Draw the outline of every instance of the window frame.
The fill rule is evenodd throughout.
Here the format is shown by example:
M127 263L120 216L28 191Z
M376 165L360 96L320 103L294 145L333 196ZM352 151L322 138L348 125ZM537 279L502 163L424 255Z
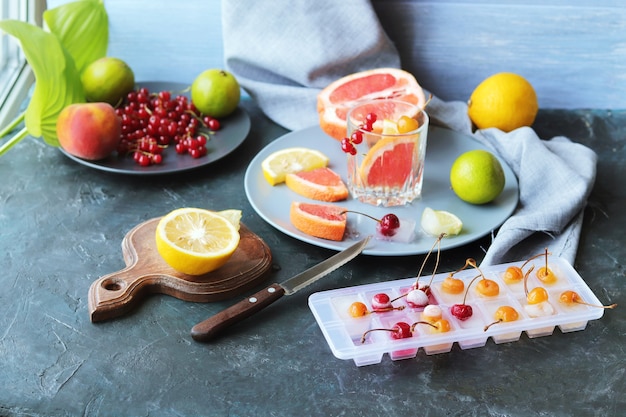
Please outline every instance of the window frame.
M1 31L0 36L0 129L8 125L19 113L23 104L26 99L35 80L32 70L28 64L17 40ZM42 16L46 6L46 0L2 0L0 7L0 19L12 19L25 21L42 27Z

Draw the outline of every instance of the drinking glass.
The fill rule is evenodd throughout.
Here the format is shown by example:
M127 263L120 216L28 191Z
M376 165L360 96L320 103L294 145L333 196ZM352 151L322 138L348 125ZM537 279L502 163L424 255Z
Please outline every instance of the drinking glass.
M362 202L379 206L393 206L406 205L421 197L429 120L427 113L417 105L403 101L391 99L378 99L370 101L363 101L351 108L347 115L347 140L347 163L347 185L353 197ZM373 114L376 119L374 123L368 122Z

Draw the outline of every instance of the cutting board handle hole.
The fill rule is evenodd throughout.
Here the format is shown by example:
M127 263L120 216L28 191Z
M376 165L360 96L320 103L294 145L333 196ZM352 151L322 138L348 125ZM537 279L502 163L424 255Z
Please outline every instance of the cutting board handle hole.
M122 289L125 285L124 281L117 279L113 278L109 278L102 281L101 285L105 290L110 291L118 291Z

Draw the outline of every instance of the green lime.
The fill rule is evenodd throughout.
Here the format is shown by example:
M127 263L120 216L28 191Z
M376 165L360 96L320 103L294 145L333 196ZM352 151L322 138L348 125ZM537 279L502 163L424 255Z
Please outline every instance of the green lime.
M133 71L125 62L120 59L112 57L103 57L93 62L87 66L81 76L81 81L85 91L86 98L88 102L105 102L115 106L119 104L128 93L134 89L135 85L135 79Z
M473 204L485 204L494 200L503 190L505 183L505 176L502 166L497 158L489 152L484 150L474 150L461 154L454 162L450 171L450 181L453 190L459 198L466 202Z
M193 103L198 110L204 114L216 118L222 118L231 114L238 106L240 99L240 87L238 82L232 74L226 71L218 69L209 69L198 75L192 84L191 89L191 98Z

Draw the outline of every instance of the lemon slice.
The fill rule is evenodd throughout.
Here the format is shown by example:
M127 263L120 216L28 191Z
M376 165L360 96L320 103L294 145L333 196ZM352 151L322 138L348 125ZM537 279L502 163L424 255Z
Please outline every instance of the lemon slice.
M227 210L223 210L216 213L230 221L233 225L238 231L240 228L240 223L242 216L242 210L228 209Z
M157 225L156 234L156 242L157 250L166 263L177 271L191 275L202 275L217 269L225 264L239 245L240 237L238 230L228 219L218 213L207 210L195 208L182 208L173 211L163 217Z
M428 207L426 207L422 213L421 224L423 231L432 236L438 236L443 233L447 235L458 235L462 229L463 225L462 221L455 215L449 212L441 210L434 210Z
M399 134L398 126L397 123L389 119L384 119L383 121L382 134L385 135L394 135Z
M262 161L262 169L264 177L272 186L284 182L286 174L310 170L327 166L329 161L328 157L319 151L307 148L295 147L297 148L289 148L274 152Z

